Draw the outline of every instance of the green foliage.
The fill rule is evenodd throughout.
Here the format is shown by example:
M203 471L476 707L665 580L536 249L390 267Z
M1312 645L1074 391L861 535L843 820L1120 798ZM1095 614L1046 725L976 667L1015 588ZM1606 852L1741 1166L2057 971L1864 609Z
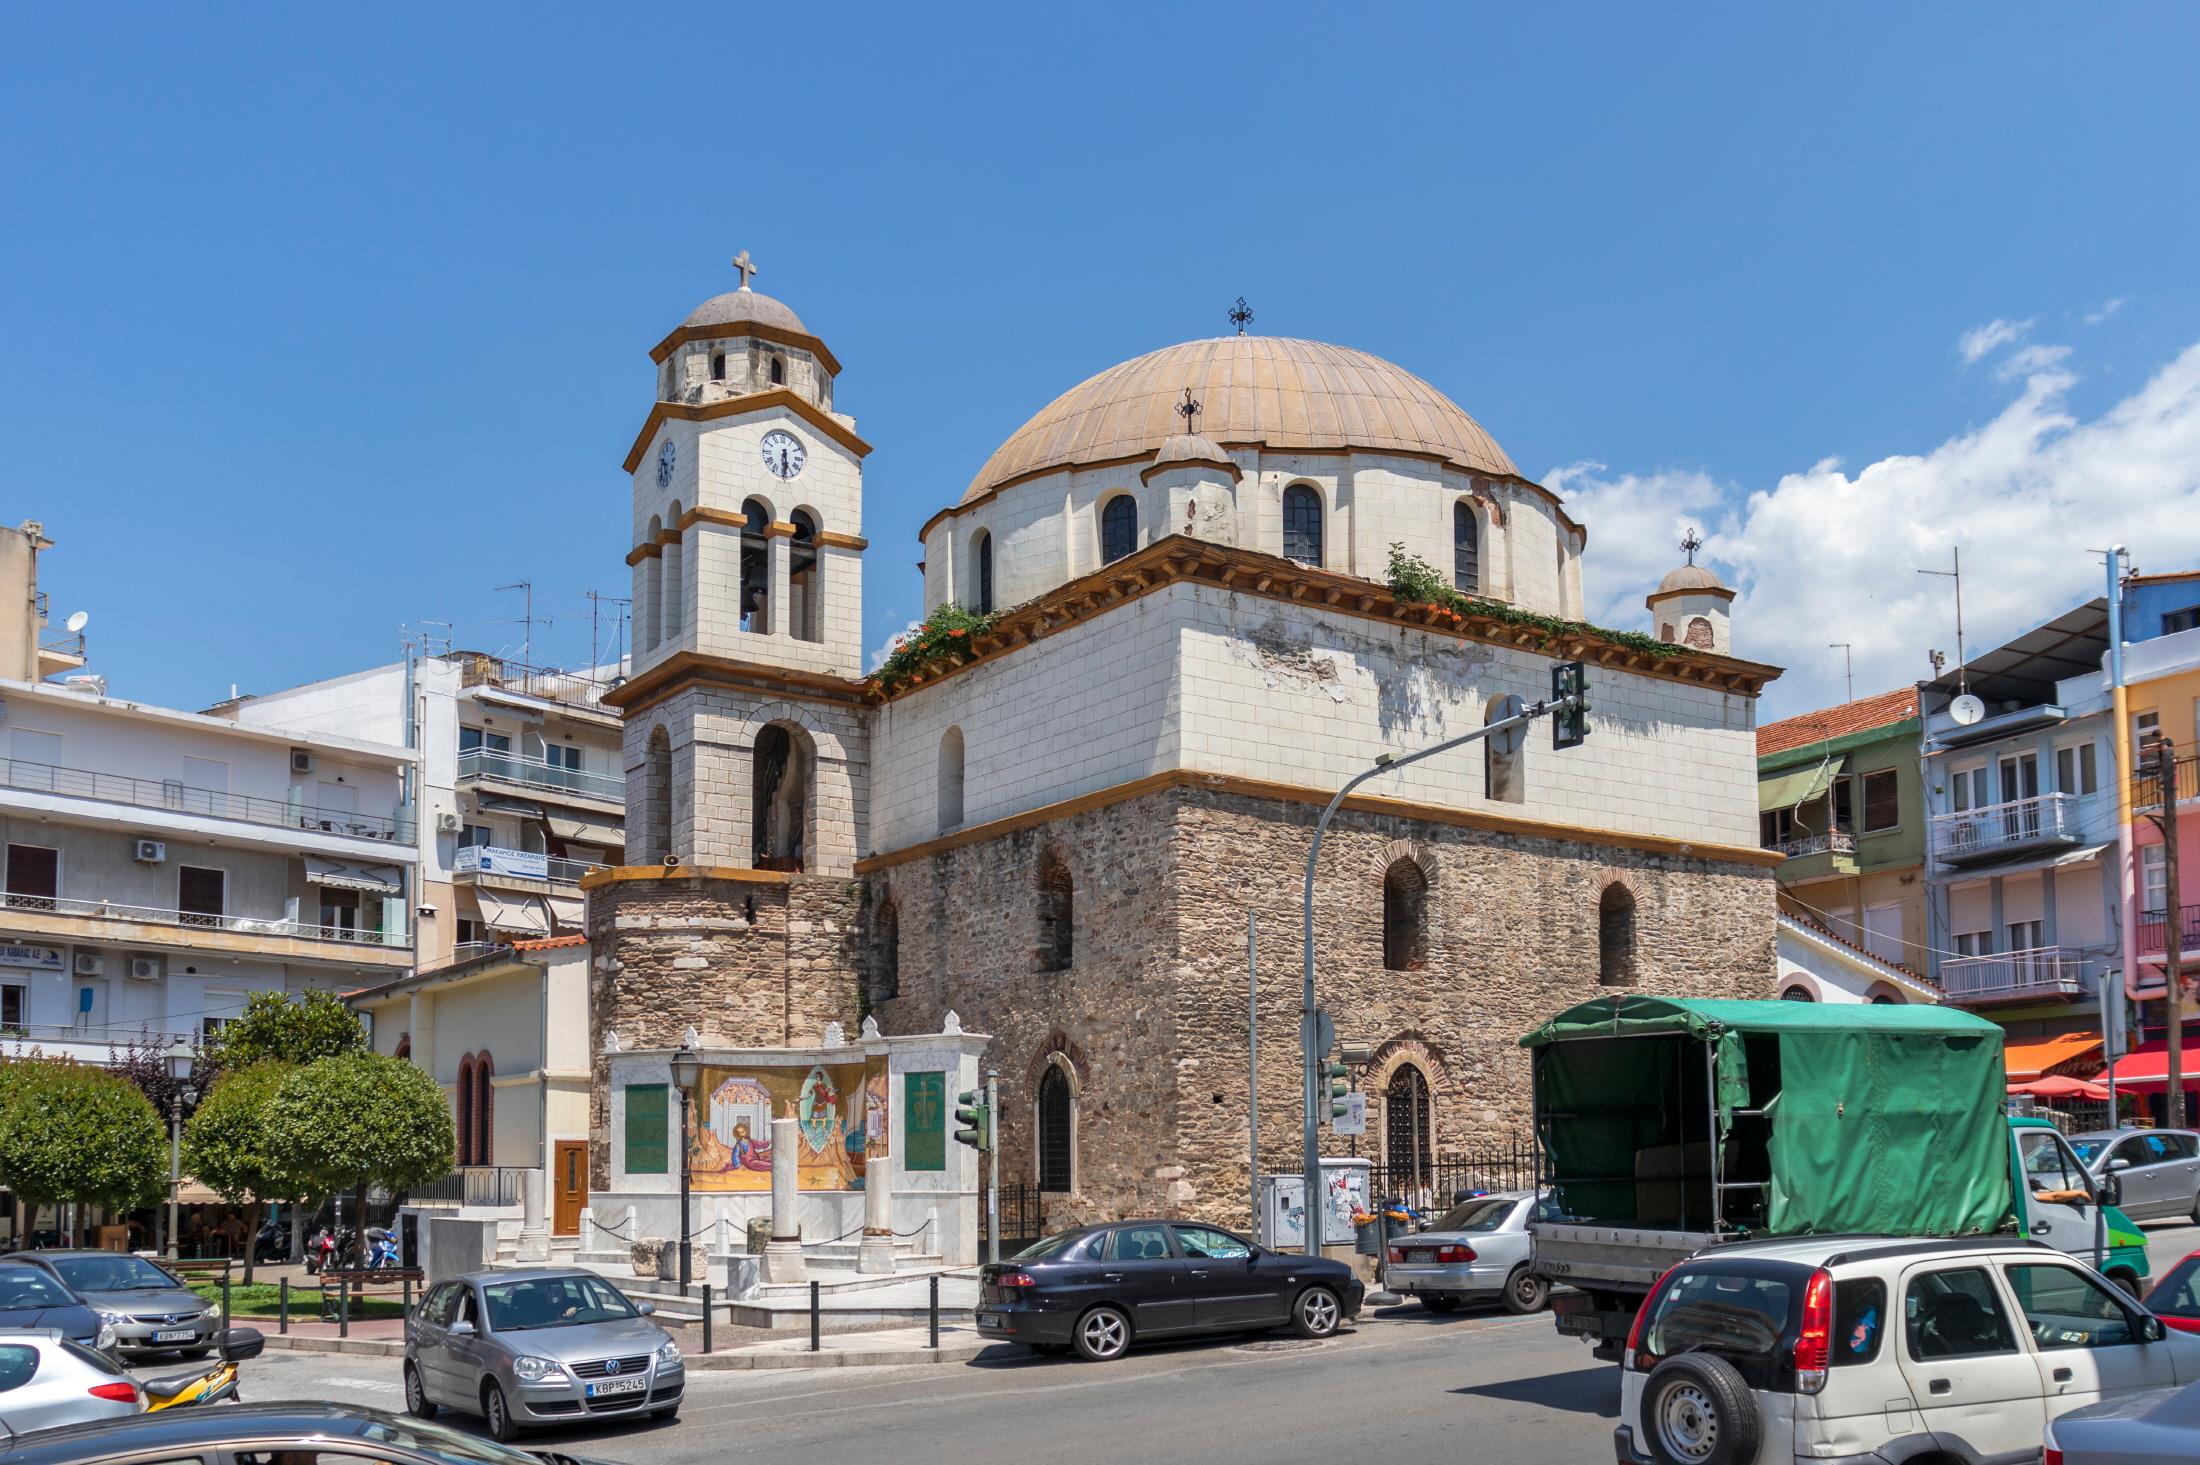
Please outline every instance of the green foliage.
M163 1121L135 1085L101 1068L69 1062L29 1059L0 1065L0 1180L22 1201L39 1205L71 1201L128 1209L153 1203L164 1191L169 1161Z
M213 1066L224 1070L239 1069L268 1060L303 1066L320 1059L359 1053L367 1048L367 1034L359 1018L333 993L316 990L295 997L282 992L256 991L248 999L244 1015L223 1027L206 1055Z
M1552 639L1587 637L1660 659L1684 654L1688 648L1663 642L1639 632L1613 630L1529 611L1500 601L1460 593L1435 567L1405 551L1402 542L1390 544L1387 585L1400 602L1439 605L1457 614L1539 629Z
M872 685L885 692L894 691L919 672L961 664L975 658L972 643L996 623L998 616L977 614L951 602L935 608L888 656L870 678Z
M435 1081L411 1063L378 1054L356 1053L321 1059L287 1073L268 1102L262 1148L271 1170L320 1193L356 1192L374 1184L395 1192L448 1174L453 1164L454 1138L448 1106Z
M219 1079L187 1121L183 1136L183 1164L189 1173L230 1202L307 1199L312 1192L298 1177L284 1174L271 1163L266 1152L267 1117L271 1101L295 1065L266 1061L228 1072Z

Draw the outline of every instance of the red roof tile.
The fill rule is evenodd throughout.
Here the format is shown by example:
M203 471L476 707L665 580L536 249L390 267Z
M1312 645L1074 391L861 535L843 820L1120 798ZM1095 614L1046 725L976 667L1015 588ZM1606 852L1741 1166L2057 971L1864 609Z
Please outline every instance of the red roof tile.
M1917 714L1915 687L1904 688L1784 719L1761 727L1757 734L1757 755L1761 758L1811 744L1899 722Z
M514 941L513 949L521 951L533 951L586 945L588 938L581 934L570 934L549 938Z

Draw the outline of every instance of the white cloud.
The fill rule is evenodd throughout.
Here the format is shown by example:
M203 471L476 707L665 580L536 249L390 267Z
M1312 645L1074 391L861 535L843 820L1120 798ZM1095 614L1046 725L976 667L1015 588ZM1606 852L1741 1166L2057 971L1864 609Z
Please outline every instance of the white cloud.
M2142 570L2168 570L2200 563L2200 343L2088 421L2074 416L2067 399L2075 377L2062 347L2033 358L2012 400L1991 420L1917 454L1886 457L1851 474L1831 459L1782 476L1768 489L1716 484L1701 473L1612 474L1597 464L1574 464L1548 475L1589 530L1590 618L1608 626L1642 626L1642 594L1680 558L1674 545L1684 524L1702 522L1708 560L1742 593L1734 606L1736 654L1790 668L1767 693L1767 719L1841 700L1841 655L1826 643L1853 642L1859 696L1901 686L1929 674L1928 649L1955 654L1952 586L1918 570L1947 568L1952 546L1962 548L1967 646L1973 655L2100 592L2102 567L2093 550L2124 541Z
M2049 370L2060 365L2072 352L2069 346L2035 343L2021 346L1995 367L1995 375L2002 380L2013 380Z
M2001 347L2017 343L2028 335L2034 324L2032 319L2017 321L1998 318L1986 324L1965 332L1959 341L1959 350L1966 364L1974 364L1987 355Z
M2106 300L2098 307L2083 317L2084 324L2090 326L2100 324L2116 314L2127 302L2128 297L2113 297Z
M875 672L900 645L923 625L923 620L911 620L903 629L889 635L882 644L872 649L867 660L867 672Z

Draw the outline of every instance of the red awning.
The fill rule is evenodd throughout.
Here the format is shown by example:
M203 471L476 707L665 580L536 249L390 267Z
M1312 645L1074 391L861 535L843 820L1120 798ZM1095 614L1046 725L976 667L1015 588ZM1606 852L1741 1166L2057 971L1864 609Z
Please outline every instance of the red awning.
M2013 1095L2029 1095L2037 1098L2050 1099L2060 1098L2105 1101L2110 1095L2103 1084L2056 1075L2048 1075L2030 1081L2008 1085L2007 1092Z
M2148 1088L2167 1089L2167 1045L2161 1041L2141 1045L2116 1060L2113 1079L2119 1088ZM2189 1093L2200 1089L2200 1043L2188 1042L2182 1055L2181 1070L2182 1087ZM2107 1078L2105 1071L2100 1080L2105 1085Z

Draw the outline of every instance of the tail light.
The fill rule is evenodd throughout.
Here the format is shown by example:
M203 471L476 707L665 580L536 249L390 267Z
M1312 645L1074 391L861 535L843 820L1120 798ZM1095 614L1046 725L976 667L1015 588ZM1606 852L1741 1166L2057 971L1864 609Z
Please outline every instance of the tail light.
M1037 1279L1027 1272L1014 1272L1001 1274L996 1281L996 1285L1003 1287L1035 1287L1039 1284Z
M2064 1465L2064 1454L2058 1447L2050 1445L2045 1448L2043 1459L2043 1465Z
M128 1382L117 1381L92 1386L87 1390L90 1396L106 1400L122 1402L135 1402L138 1397L137 1386Z
M1626 1356L1637 1370L1645 1369L1650 1365L1639 1354L1642 1338L1651 1309L1666 1281L1677 1268L1669 1268L1659 1276L1639 1307L1628 1336L1626 1347Z
M1440 1246L1434 1253L1436 1262L1451 1264L1470 1263L1476 1260L1477 1255L1471 1247L1457 1244Z
M1832 1279L1828 1271L1820 1269L1813 1272L1805 1287L1801 1325L1792 1355L1798 1393L1819 1394L1826 1382L1830 1363L1834 1300Z
M1406 1254L1402 1248L1393 1247L1388 1249L1388 1260L1394 1264L1402 1264L1406 1262Z

